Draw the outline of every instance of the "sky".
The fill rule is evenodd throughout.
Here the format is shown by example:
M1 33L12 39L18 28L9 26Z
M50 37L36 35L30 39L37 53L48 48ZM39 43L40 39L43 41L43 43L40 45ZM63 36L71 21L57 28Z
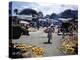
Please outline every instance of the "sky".
M42 3L28 2L21 2L13 1L12 4L12 15L15 15L13 11L15 10L13 9L18 9L19 11L19 12L24 9L26 8L30 8L36 10L38 13L39 11L43 12L43 14L44 16L48 14L49 15L53 13L59 14L60 13L67 9L76 10L78 10L78 6L76 5L62 5L50 3Z

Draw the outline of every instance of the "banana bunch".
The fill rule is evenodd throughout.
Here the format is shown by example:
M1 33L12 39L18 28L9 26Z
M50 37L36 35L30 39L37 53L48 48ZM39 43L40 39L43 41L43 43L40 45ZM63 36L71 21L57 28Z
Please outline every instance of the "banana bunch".
M44 53L44 49L40 47L35 47L33 48L32 49L32 53L39 56L39 55L43 55Z
M30 50L29 49L33 46L29 46L25 44L17 44L16 47L17 48L21 50L22 52L26 52Z

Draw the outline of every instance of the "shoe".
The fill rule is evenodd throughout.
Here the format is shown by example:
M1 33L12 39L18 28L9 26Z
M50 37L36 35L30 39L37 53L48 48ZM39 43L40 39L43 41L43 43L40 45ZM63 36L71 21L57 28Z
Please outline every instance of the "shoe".
M52 42L44 42L44 44L52 44Z

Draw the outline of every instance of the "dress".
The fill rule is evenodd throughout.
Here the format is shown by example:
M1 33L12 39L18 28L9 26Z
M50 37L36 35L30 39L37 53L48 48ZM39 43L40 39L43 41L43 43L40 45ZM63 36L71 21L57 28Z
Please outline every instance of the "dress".
M48 28L48 33L47 37L50 39L52 39L52 28Z

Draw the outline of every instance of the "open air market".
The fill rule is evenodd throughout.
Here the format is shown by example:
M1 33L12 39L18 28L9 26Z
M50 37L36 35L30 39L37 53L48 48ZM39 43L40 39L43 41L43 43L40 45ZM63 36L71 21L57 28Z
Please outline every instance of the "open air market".
M73 5L68 6L64 5L60 5L48 4L48 6L46 6L46 4L41 5L41 4L36 3L22 2L10 2L9 5L9 57L12 58L24 58L39 57L43 57L56 56L73 55L77 55L78 53L78 11L77 6ZM58 12L59 10L59 14Z

